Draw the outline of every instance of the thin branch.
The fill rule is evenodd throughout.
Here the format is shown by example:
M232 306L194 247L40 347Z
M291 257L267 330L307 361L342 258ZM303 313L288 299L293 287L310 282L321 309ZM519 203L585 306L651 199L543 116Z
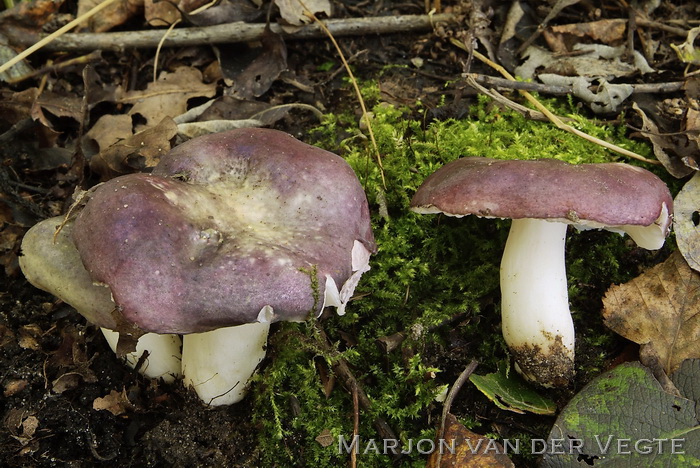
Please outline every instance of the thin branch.
M454 400L464 384L475 370L478 365L477 360L472 360L469 364L458 377L449 392L445 400L441 417L441 422L439 430L438 429L437 439L441 439L444 438L445 426L446 418L449 413ZM440 451L435 466L439 467L441 464L442 453Z
M667 25L656 21L649 20L639 16L638 15L635 19L637 26L649 27L671 33L678 36L686 37L689 31L685 29Z
M353 441L357 437L359 437L359 400L357 384L352 386L353 408ZM351 462L350 464L351 468L357 468L357 462L356 451L352 449L351 454Z
M636 153L590 135L564 123L558 116L554 114L527 91L520 90L521 95L540 111L558 128L578 136L593 143L631 158L639 160L649 164L660 165L659 161L646 158ZM516 81L514 77L503 67L482 54L474 50L473 53L475 57L500 73L509 80ZM459 41L453 38L451 41L453 45L457 46L463 50L468 51L467 47Z
M464 77L470 76L478 83L485 86L506 89L523 90L542 94L557 95L567 95L573 93L573 86L551 85L532 82L514 81L507 79L487 75L477 74L465 74ZM649 83L639 84L630 84L633 90L632 94L646 94L669 93L676 92L682 90L684 82L679 81L677 82Z
M116 2L116 0L105 0L105 1L97 5L87 12L83 14L51 34L45 37L0 66L0 73L3 73L19 62L38 50L52 43L58 38L90 18L108 6Z
M346 360L342 357L318 322L315 327L318 334L318 338L317 343L325 354L333 360L332 368L335 373L343 382L346 388L350 391L356 390L359 406L363 411L371 412L372 405L368 397L359 382L350 369ZM372 423L382 439L389 440L397 440L397 436L383 418L377 417Z
M320 20L334 37L399 33L429 30L437 23L454 22L458 19L452 14L439 14L437 15L413 15L361 18L353 18ZM104 33L82 33L66 34L43 46L48 51L82 51L99 49L117 51L132 48L156 48L163 35L163 29ZM265 24L232 23L204 27L176 28L163 43L163 47L179 47L206 44L235 43L259 40L264 32ZM326 37L320 25L313 23L292 32L287 32L277 24L270 24L271 31L288 39L306 39ZM28 46L35 42L38 37L24 36L11 38L13 44Z

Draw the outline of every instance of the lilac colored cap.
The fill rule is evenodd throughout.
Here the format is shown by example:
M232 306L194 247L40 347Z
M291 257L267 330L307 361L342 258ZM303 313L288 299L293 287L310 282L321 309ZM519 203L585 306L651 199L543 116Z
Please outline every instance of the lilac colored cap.
M573 165L555 159L527 160L498 160L476 157L467 157L450 162L428 177L416 192L411 202L412 210L421 213L443 213L454 216L473 215L488 217L520 219L525 218L547 219L585 226L627 231L636 241L638 227L651 227L643 234L655 238L650 244L661 246L670 229L674 202L667 187L656 175L641 168L621 163L610 163Z
M267 129L241 129L195 138L175 148L163 158L151 174L133 174L115 178L98 187L74 223L73 238L85 266L95 280L107 284L124 317L147 331L162 333L192 333L257 321L265 314L265 320L303 320L322 309L327 277L342 285L353 274L352 249L359 244L370 252L376 251L365 193L350 166L341 157L301 142L286 133Z

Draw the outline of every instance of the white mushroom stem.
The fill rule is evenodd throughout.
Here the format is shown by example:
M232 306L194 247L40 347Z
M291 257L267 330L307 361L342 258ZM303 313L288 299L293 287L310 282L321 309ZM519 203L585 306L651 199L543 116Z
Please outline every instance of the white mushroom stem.
M502 329L505 340L515 357L517 367L525 377L546 386L555 384L557 380L567 380L573 372L574 344L574 328L569 309L565 262L565 240L567 224L533 219L515 219L512 224L501 263Z
M232 327L222 328L208 332L183 335L182 366L185 386L193 388L204 403L214 406L229 405L239 402L245 395L251 378L265 355L267 338L269 331L270 323L252 323Z
M161 378L168 383L172 383L177 378L181 377L181 341L179 335L167 334L146 333L138 339L135 351L126 354L125 359L128 366L134 369L140 362L139 372L149 378ZM116 353L119 337L119 333L106 328L100 328L111 349ZM143 360L144 353L148 354Z

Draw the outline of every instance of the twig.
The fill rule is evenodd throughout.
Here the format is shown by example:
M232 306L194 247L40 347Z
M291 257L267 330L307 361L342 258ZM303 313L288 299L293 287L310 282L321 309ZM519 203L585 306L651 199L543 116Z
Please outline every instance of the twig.
M540 111L556 126L560 129L576 135L593 143L631 158L639 160L649 164L660 165L661 163L656 160L651 160L631 151L625 149L611 143L592 136L566 124L557 116L550 111L547 107L540 103L536 98L526 91L520 90L521 95ZM496 70L509 80L516 81L514 77L504 68L475 50L472 52L476 58ZM466 51L469 49L457 39L451 38L452 44Z
M81 65L97 60L101 60L101 53L98 49L88 54L61 62L54 63L32 71L30 73L14 78L5 80L9 84L16 84L28 79L44 74L56 71L70 66Z
M371 412L371 403L363 389L350 369L346 360L342 358L336 348L332 344L325 332L317 322L316 329L319 335L318 345L320 346L326 355L330 356L333 360L332 368L336 375L340 377L344 383L345 387L350 390L356 389L359 407L366 411ZM382 438L388 440L398 440L396 435L383 418L377 417L373 422L374 427Z
M34 44L4 64L0 65L0 73L4 72L33 53L60 37L90 18L108 6L116 2L118 0L105 0L105 1L97 5L87 12L83 14L59 29Z
M353 18L321 20L321 22L335 37L412 32L431 29L435 23L454 22L458 20L455 14L439 14L437 15L413 15L361 18ZM84 51L97 49L119 51L130 48L156 48L163 35L163 30L136 31L101 33L82 33L66 34L45 46L46 51ZM249 24L243 23L234 23L211 26L174 29L172 33L163 43L163 47L178 47L207 44L250 42L260 39L266 26L262 23ZM302 39L319 38L327 36L319 24L311 23L292 33L284 31L278 24L270 24L271 31L288 39ZM13 44L28 46L37 38L24 35L11 38Z
M449 392L445 400L441 417L441 424L437 436L437 440L444 438L445 422L448 414L449 414L451 406L458 393L463 385L474 371L478 365L477 360L472 360L470 363L458 377ZM442 451L440 451L436 462L434 466L439 467L441 466Z
M359 437L359 403L358 390L356 385L352 386L353 406L353 441L357 437ZM351 468L356 468L357 464L357 460L356 451L352 449L350 456L351 460L350 464Z
M487 89L478 83L472 75L466 75L466 82L475 89L494 100L532 120L541 121L549 121L546 115L541 112L528 108L509 99L502 95L492 88L491 89Z
M476 82L485 86L508 89L522 90L544 94L557 95L567 95L573 93L573 86L552 85L530 82L514 81L498 77L473 73L463 75L465 78L471 76ZM652 83L636 84L630 84L633 90L633 94L651 94L676 92L682 90L684 82L677 82Z
M677 35L677 36L686 37L688 33L688 30L671 26L656 21L652 21L638 16L635 19L636 25L639 26L648 27L661 30L667 32Z

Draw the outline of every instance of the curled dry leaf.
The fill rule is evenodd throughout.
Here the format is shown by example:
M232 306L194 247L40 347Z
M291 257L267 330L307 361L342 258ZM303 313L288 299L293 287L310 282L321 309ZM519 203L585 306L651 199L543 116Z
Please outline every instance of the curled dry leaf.
M697 145L694 150L683 140L678 141L676 135L663 135L654 121L650 119L642 109L635 102L632 107L642 120L642 134L649 139L654 147L654 154L656 157L671 175L679 178L684 177L694 171L684 162L693 156L687 152L697 152Z
M111 146L125 140L133 135L133 125L131 117L125 114L107 114L100 117L84 136L81 143L83 152L87 158L91 158L97 154L107 150Z
M698 221L698 217L700 214L700 173L696 173L683 187L674 200L674 218L673 222L678 248L690 267L697 271L700 271L700 229Z
M79 123L82 119L82 103L81 99L75 96L70 96L44 91L38 97L32 106L31 113L32 118L41 122L46 128L53 128L53 125L46 113L46 112L56 117L65 117L70 118Z
M632 341L641 345L640 356L658 356L660 363L667 374L672 373L684 359L700 357L700 274L690 268L679 252L674 252L665 262L650 269L640 276L625 284L612 286L603 299L605 324L615 332Z
M554 53L532 45L522 54L528 58L524 63L515 69L515 74L525 78L533 78L538 72L551 73L566 76L581 76L597 78L604 77L609 80L615 77L619 78L633 75L653 72L643 56L635 50L633 54L634 63L628 63L623 57L627 50L625 46L613 47L601 44L577 44L574 48L578 55L560 56Z
M93 410L106 410L116 416L126 413L126 411L132 407L132 405L128 399L125 391L119 392L115 390L111 390L109 394L103 397L96 398L93 402Z

